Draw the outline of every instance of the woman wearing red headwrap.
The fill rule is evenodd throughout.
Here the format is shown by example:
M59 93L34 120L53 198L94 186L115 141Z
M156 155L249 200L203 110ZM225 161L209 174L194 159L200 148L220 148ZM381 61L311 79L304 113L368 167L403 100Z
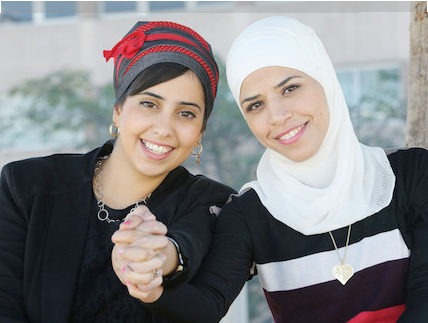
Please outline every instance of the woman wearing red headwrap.
M149 247L157 250L147 256L150 260L144 268L134 267L127 269L141 274L155 285L163 280L165 286L192 277L207 251L211 237L211 226L218 210L233 190L201 175L195 176L179 165L196 149L198 157L202 149L201 138L213 106L218 80L218 70L209 44L199 35L188 27L169 22L138 22L112 50L104 53L106 59L114 58L114 86L116 98L110 131L114 139L86 154L60 154L10 163L3 168L0 183L0 318L1 323L134 322L166 322L151 313L142 303L129 296L128 289L117 278L111 266L112 235L121 225L127 227L128 222L120 223L133 210L149 209L153 213L140 214L146 221L142 229L156 234ZM189 257L196 266L188 267Z

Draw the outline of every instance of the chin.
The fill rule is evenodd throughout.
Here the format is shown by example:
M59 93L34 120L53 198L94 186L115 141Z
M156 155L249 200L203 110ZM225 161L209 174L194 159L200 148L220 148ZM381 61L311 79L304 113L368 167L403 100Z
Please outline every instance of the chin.
M276 151L288 159L294 162L302 162L306 160L307 160L313 156L314 155L306 152L302 153L295 152L297 153L288 153L290 152L285 153L281 152L276 150Z

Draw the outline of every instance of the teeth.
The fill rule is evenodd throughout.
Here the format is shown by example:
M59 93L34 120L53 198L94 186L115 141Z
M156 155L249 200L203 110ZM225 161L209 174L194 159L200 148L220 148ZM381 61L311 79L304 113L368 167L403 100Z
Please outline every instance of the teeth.
M143 140L143 143L148 150L157 155L161 155L166 153L172 150L172 148L164 146L160 146Z
M291 138L295 136L304 126L305 125L302 125L285 134L278 138L281 140L286 140Z

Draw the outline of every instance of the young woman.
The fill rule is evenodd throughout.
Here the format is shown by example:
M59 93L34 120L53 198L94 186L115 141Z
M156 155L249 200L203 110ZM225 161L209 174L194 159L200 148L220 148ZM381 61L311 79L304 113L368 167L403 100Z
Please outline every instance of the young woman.
M423 149L398 150L386 153L382 148L368 147L359 143L353 130L344 97L330 60L322 44L312 29L293 19L284 17L272 17L258 21L244 30L231 47L227 63L227 75L230 88L252 132L267 149L258 165L256 181L248 183L224 208L216 223L212 247L198 274L190 283L173 290L165 289L158 300L149 305L151 309L178 322L219 322L247 279L257 271L275 321L279 323L383 322L418 323L428 322L428 183L428 152ZM187 311L186 302L192 303L193 311ZM186 292L186 299L177 296Z
M104 53L106 59L114 58L114 86L116 98L110 130L115 139L84 155L62 154L14 162L3 168L0 184L0 317L1 323L36 322L50 323L83 322L166 322L151 313L142 303L129 296L127 289L120 283L111 267L112 234L117 230L123 218L136 207L145 204L156 217L148 216L150 229L157 233L157 240L149 246L158 250L151 254L151 276L157 281L166 281L170 284L193 276L209 247L212 226L217 210L233 191L227 187L200 175L195 176L179 165L196 149L200 154L202 134L212 109L217 88L218 72L210 46L201 36L189 28L172 22L138 22L112 50ZM187 266L190 255L192 267Z

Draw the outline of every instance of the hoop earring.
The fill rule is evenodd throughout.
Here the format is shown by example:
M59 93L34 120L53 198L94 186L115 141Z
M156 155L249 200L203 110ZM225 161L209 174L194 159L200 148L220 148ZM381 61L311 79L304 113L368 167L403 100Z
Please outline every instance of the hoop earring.
M203 149L203 147L201 143L202 142L198 142L198 146L197 146L194 148L199 150L196 152L192 151L191 155L196 156L196 163L199 164L200 164L200 155Z
M110 134L114 137L117 137L118 136L120 132L120 128L115 125L115 123L112 123L109 128L109 130ZM115 131L114 132L114 128L115 126L117 130Z

